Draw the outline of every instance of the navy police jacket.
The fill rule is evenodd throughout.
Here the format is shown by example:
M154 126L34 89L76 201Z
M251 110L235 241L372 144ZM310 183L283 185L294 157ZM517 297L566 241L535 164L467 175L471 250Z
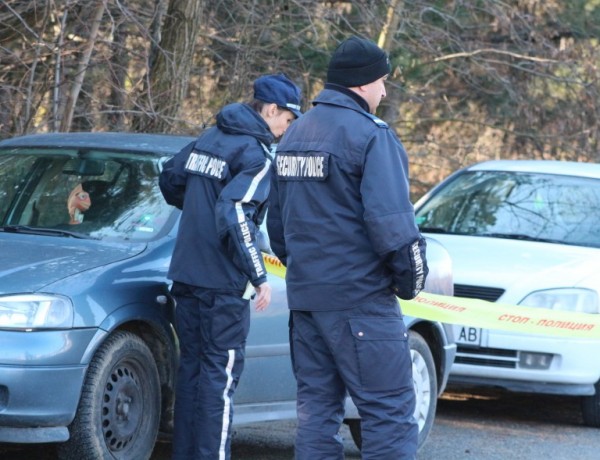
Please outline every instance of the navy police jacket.
M407 154L399 139L386 123L365 111L358 96L351 95L347 89L333 89L328 85L313 102L315 106L292 124L279 144L274 163L267 221L271 247L287 268L286 276L289 308L300 310L331 310L351 308L372 301L389 301L395 295L410 300L422 289L428 271L425 256L425 243L416 226L413 206L409 196L408 167Z
M194 142L166 162L160 175L159 182L162 193L168 203L182 209L177 238L168 275L174 281L194 286L230 291L244 291L249 279L255 287L266 281L266 271L256 238L257 229L263 217L270 186L270 161L268 154L273 137L266 122L249 105L236 103L225 106L217 116L217 124L206 131Z

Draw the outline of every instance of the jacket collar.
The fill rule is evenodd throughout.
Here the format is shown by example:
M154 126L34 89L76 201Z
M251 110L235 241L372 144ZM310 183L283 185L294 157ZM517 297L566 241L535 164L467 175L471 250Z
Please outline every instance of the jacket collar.
M346 87L339 85L331 83L325 83L325 89L335 91L343 94L353 99L364 111L369 112L369 107L367 102L363 98L353 91ZM314 103L320 102L318 97Z
M268 147L273 142L274 137L264 119L251 107L247 104L239 103L233 103L224 107L217 115L217 127L222 131L228 134L243 134L252 136Z

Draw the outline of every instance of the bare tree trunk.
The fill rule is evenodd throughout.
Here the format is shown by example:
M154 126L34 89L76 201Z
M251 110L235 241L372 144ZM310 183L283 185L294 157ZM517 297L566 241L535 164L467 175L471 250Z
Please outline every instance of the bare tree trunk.
M149 31L151 42L149 61L149 65L156 61L157 55L160 51L160 46L164 19L166 15L169 4L169 0L155 0L155 10L152 21L149 27Z
M121 0L120 4L111 9L111 16L116 24L113 34L113 39L111 45L111 58L109 63L110 71L110 81L111 83L110 92L106 106L106 115L104 116L108 129L112 131L122 131L125 127L126 89L127 68L130 61L127 46L127 40L129 36L129 26L124 16L122 8L126 8L126 2Z
M394 35L398 29L403 3L401 0L391 0L390 4L387 10L386 19L383 27L378 39L378 45L389 53L392 48L394 40ZM386 99L383 102L380 109L381 117L391 126L395 125L399 117L400 112L401 96L399 85L394 85L394 75L390 75L389 89Z
M162 30L162 36L160 40L159 49L151 54L147 84L143 98L145 116L135 118L133 125L134 131L153 132L170 132L175 131L177 127L175 123L179 115L181 105L187 93L190 72L192 67L195 45L201 22L204 0L191 0L184 2L177 0L171 0Z
M23 118L24 124L23 130L25 133L32 119L32 109L35 98L34 92L36 80L36 72L37 66L40 60L40 56L42 52L42 47L38 46L35 50L33 63L32 63L28 81L25 105L25 109ZM41 29L43 32L46 28L49 17L49 4L44 4L44 11ZM36 32L36 37L41 44L42 39Z
M105 10L104 0L99 0L95 10L92 16L92 22L87 45L79 62L71 90L68 96L63 117L60 127L60 132L68 132L70 129L77 101L83 82L87 68L89 64L92 52L94 48L100 25L101 20Z
M64 45L64 39L70 3L66 3L63 14L61 18L61 25L58 34L54 55L54 81L52 95L52 116L49 123L51 131L58 131L61 125L61 87L61 83L63 67L62 58L62 53Z
M378 46L389 51L393 42L394 35L398 27L401 9L403 5L400 0L391 0L387 10L385 22L378 38Z

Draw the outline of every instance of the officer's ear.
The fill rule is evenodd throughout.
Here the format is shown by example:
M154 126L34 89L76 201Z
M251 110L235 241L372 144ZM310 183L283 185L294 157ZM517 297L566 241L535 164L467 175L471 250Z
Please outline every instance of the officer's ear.
M269 119L274 117L278 115L280 111L279 107L274 103L268 103L263 106L261 110L261 114L265 119Z

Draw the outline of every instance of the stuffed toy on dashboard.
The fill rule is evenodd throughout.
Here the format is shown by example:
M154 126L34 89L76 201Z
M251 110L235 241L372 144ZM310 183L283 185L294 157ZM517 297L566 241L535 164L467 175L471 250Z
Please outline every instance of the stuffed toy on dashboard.
M73 225L82 223L84 217L83 213L89 209L91 205L91 200L88 192L83 190L82 184L78 184L70 193L68 198L67 205L70 218L69 224Z

